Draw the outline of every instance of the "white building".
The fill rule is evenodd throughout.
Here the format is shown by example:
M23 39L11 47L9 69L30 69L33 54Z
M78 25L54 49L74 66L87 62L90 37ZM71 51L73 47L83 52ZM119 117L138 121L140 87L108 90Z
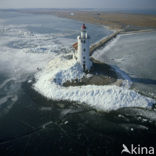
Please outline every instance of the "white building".
M91 60L90 62L90 57L89 52L90 54L89 50L90 52L89 45L89 37L87 33L85 24L83 24L81 30L81 32L80 36L77 37L78 43L77 43L74 45L72 46L76 46L77 51L74 57L74 58L78 59L77 60L80 64L84 71L90 71L92 64Z

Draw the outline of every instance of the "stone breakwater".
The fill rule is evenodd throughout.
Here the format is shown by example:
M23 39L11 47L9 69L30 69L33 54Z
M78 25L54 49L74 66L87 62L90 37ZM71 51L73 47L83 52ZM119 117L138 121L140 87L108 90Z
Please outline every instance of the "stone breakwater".
M104 46L110 41L115 38L116 38L116 36L122 31L120 30L117 31L107 37L102 39L102 40L99 41L94 44L91 45L90 50L90 57L94 52L95 51L103 46Z

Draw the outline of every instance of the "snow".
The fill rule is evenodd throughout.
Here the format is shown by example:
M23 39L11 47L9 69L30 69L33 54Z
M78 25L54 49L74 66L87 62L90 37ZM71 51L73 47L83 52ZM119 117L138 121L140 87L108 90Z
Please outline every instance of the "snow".
M64 87L62 86L63 82L67 81L68 80L70 81L75 79L76 78L80 79L85 75L82 71L81 67L73 60L67 60L59 55L56 58L49 62L49 64L43 70L35 74L36 81L34 85L33 86L35 90L49 99L56 100L63 100L74 101L78 102L82 104L86 104L98 110L107 111L115 110L124 107L151 107L154 102L155 104L155 100L152 99L141 95L133 90L128 90L125 86L119 87L114 85L100 86L93 85Z
M123 71L118 68L117 66L112 65L111 65L113 69L114 67L114 69L118 74L118 76L124 79L122 82L122 86L126 88L130 88L132 85L132 81L128 75Z
M86 104L98 110L108 111L117 109L123 107L147 107L152 105L155 101L147 97L143 96L132 90L127 89L129 85L124 85L120 87L114 85L104 86L89 85L85 86L69 87L63 87L62 85L65 81L69 80L70 81L76 78L80 79L84 76L89 77L92 75L84 75L81 68L77 63L72 60L65 59L63 49L69 48L69 44L75 41L66 37L66 35L73 35L69 34L59 33L61 34L50 32L52 33L45 33L45 34L33 32L28 29L28 25L17 24L15 25L1 25L0 28L0 36L1 34L0 43L1 48L0 51L3 56L4 57L0 57L0 66L4 68L0 68L0 73L5 73L9 78L0 84L0 89L4 89L7 91L6 96L2 97L0 101L0 105L2 105L11 99L12 102L17 101L18 97L15 91L19 88L20 82L25 82L30 75L36 72L35 76L36 80L35 84L33 84L34 89L46 97L53 100L65 100L74 101L78 102L82 104ZM116 38L112 43L108 45L106 52L109 48L113 48L114 44L121 38ZM13 81L10 88L9 87L5 88L6 84ZM38 23L35 27L42 27ZM129 84L130 80L126 79L127 84ZM12 106L13 105L8 105L7 109ZM41 71L37 71L37 69L41 69ZM28 80L29 84L32 81ZM6 89L9 88L9 93ZM98 54L101 59L102 57ZM46 63L49 62L47 66ZM33 27L33 24L30 26Z

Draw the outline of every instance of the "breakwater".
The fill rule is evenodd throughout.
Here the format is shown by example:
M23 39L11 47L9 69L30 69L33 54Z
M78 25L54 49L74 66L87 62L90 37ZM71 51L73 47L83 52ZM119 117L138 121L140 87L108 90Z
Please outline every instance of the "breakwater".
M90 57L92 55L94 51L100 48L110 41L118 35L121 31L117 31L115 32L109 36L99 41L94 44L93 43L90 47Z

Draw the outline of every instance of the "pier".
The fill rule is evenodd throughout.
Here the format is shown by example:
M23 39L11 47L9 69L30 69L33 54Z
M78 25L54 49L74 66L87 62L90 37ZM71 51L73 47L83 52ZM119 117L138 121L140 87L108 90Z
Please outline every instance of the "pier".
M117 35L121 33L121 30L117 31L110 35L106 37L95 43L90 46L90 57L93 53L93 52L100 48L104 46L110 41L116 37ZM72 46L76 51L78 47L78 43L77 42L73 44Z
M117 36L121 31L116 31L116 32L105 38L99 41L94 44L93 43L90 47L90 57L92 55L94 51L95 51L103 46L105 46L106 42L107 43Z

